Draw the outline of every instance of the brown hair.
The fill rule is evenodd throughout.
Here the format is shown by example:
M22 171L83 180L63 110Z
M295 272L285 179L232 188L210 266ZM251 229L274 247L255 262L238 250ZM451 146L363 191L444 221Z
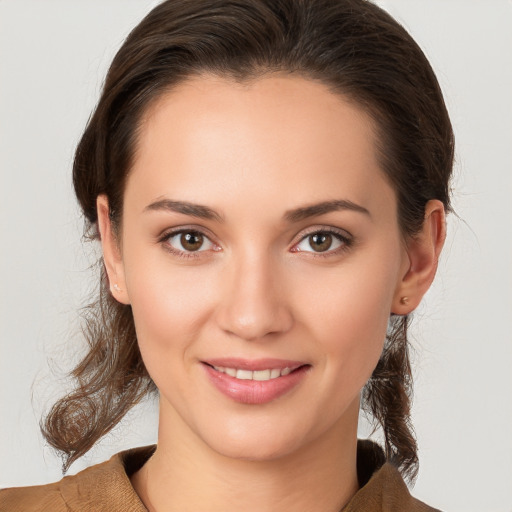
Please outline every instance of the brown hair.
M453 160L453 133L440 88L426 57L405 29L383 10L366 0L168 0L154 8L129 35L111 64L100 99L77 148L73 172L75 191L86 220L86 230L97 238L96 198L100 193L108 196L114 226L121 220L124 185L131 166L140 118L153 100L188 77L207 72L241 81L253 79L275 71L297 74L326 84L329 88L360 105L376 121L381 167L397 193L399 223L404 237L413 237L423 225L425 204L431 199L440 199L449 211L449 181ZM155 388L141 360L130 307L116 302L110 294L106 274L102 267L99 298L85 310L85 335L90 346L88 354L72 373L77 385L75 390L57 402L46 417L42 430L49 443L64 453L64 469L86 452L122 418L130 408ZM410 423L412 380L407 341L408 317L392 316L382 357L363 392L363 406L383 428L386 457L411 479L415 476L418 463L416 443Z

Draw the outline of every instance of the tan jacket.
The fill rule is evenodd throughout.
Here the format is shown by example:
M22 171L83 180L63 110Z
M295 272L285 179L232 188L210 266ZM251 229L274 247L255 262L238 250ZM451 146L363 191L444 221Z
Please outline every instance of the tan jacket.
M0 512L148 512L131 485L129 477L147 461L154 451L154 445L122 452L113 456L109 461L90 467L73 476L68 476L53 484L0 490ZM360 441L358 445L358 470L361 487L348 504L343 508L343 512L440 512L412 498L398 470L387 462L381 466L382 456L375 444L368 441Z

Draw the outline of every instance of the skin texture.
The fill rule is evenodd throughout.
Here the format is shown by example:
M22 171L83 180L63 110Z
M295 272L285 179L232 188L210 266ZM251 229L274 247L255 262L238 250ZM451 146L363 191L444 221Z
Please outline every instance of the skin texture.
M378 165L372 120L359 108L320 84L297 76L271 75L245 85L215 76L194 77L158 99L143 117L135 160L126 185L120 237L114 237L108 216L108 198L98 197L98 218L107 270L115 299L132 306L140 348L146 367L160 391L160 419L158 447L154 456L132 479L134 486L149 510L280 510L339 510L356 491L356 439L360 392L380 357L390 313L407 314L415 308L432 281L444 238L444 210L439 200L427 203L424 229L414 239L404 240L398 228L396 195ZM203 362L218 357L273 358L299 361L310 366L301 381L283 396L264 404L243 404L226 397L208 380ZM350 201L368 212L344 208L301 219L286 219L286 211L336 200ZM204 218L150 206L165 199L205 205L220 217ZM203 246L186 254L178 236L168 234L176 228L204 233ZM331 247L320 253L310 235L335 229L344 239L333 237Z

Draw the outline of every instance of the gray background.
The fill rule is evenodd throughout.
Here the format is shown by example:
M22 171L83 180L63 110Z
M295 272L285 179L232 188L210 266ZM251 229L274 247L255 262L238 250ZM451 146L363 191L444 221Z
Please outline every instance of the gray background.
M445 93L456 133L455 214L449 217L449 235L436 282L417 313L414 324L416 391L413 414L420 447L421 471L413 494L436 507L453 511L512 511L512 199L512 2L505 0L384 0L379 2L407 27L429 56ZM107 66L126 34L156 2L145 0L0 0L0 461L0 487L50 482L60 478L60 460L46 447L37 429L40 412L67 388L63 374L81 354L76 311L96 282L95 273L86 270L95 257L92 245L80 243L82 225L72 195L70 172L74 147L96 101ZM73 473L124 448L151 443L156 440L156 405L150 401L131 413L125 422L71 469ZM361 435L368 429L362 421Z

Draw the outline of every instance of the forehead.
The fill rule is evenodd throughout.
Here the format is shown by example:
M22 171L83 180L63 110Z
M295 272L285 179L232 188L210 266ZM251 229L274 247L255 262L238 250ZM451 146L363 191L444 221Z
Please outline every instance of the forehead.
M202 75L187 80L164 94L153 103L141 121L136 153L128 184L135 183L146 201L164 195L179 196L184 199L206 203L238 193L250 191L255 200L280 190L283 202L290 196L296 202L304 203L340 197L349 192L351 200L363 202L389 188L378 164L373 120L358 106L341 95L330 91L326 85L303 77L290 75L272 75L242 83L216 76Z

